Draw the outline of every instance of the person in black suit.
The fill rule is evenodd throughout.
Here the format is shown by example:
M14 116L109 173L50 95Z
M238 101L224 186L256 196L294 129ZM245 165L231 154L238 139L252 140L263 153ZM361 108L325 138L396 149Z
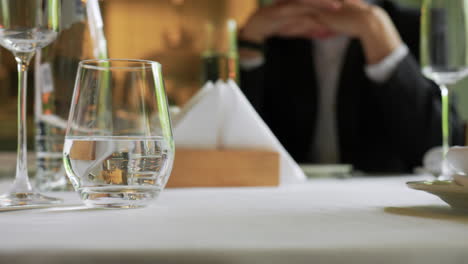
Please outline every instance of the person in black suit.
M347 163L364 172L408 172L421 164L424 153L432 147L441 145L441 103L439 87L421 74L418 63L419 47L419 12L398 6L387 0L368 2L357 0L330 1L324 0L292 0L277 2L270 6L261 8L252 15L239 34L241 61L241 89L277 137L297 162ZM451 140L453 145L464 145L463 125L452 104L451 113ZM334 43L327 48L327 42Z

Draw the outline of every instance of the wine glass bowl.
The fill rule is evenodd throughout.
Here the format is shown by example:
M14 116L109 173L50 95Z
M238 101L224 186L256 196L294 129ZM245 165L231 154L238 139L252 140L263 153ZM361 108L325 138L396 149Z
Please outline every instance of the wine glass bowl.
M442 109L442 156L441 173L438 178L440 180L446 180L451 178L449 170L446 163L446 157L450 144L450 108L449 104L450 92L448 85L453 85L468 75L468 0L423 0L421 11L421 33L420 37L421 47L421 65L423 74L428 78L432 80L439 85L441 91Z
M0 45L11 51L16 54L21 53L27 53L34 52L38 49L46 46L56 39L57 32L51 30L45 29L25 29L20 28L18 29L0 29Z
M36 51L52 42L56 37L59 29L60 7L60 0L2 0L0 3L0 45L12 52L17 63L18 69L18 132L17 163L15 181L9 192L0 197L0 206L32 206L37 205L59 203L60 199L45 196L33 190L28 178L26 153L27 155L26 136L26 113L27 73L29 64Z
M134 60L89 60L80 62L69 117L64 146L64 159L66 172L75 189L79 192L84 203L90 207L111 208L131 208L144 206L159 195L165 186L171 171L174 155L174 146L170 119L160 64L152 61Z
M2 2L0 6L2 10L1 16L0 39L0 44L25 62L33 56L36 50L46 46L55 40L59 28L60 10L60 0L7 0Z

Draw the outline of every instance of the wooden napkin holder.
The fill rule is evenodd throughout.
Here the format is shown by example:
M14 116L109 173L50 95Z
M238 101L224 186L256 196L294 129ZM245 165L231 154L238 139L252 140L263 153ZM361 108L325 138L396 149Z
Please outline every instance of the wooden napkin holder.
M277 152L260 150L234 150L218 149L214 150L206 149L183 149L181 148L176 150L175 158L172 173L166 187L234 187L257 186L279 186L279 155Z

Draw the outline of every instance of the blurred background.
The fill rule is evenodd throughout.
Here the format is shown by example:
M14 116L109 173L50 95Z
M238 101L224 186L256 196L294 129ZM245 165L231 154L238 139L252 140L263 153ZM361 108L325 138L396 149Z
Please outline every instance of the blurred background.
M169 101L173 106L182 106L208 80L219 78L238 78L237 61L236 31L259 5L268 4L272 0L108 0L99 2L101 10L105 36L107 40L107 50L109 58L125 58L155 60L162 64ZM17 90L16 64L10 52L0 47L0 151L16 150L16 118ZM29 78L28 105L29 116L28 120L29 148L34 148L33 132L34 128L33 112L34 104L34 62L32 62ZM468 80L463 80L453 89L458 98L458 108L463 119L468 120ZM419 0L400 0L401 4L419 7ZM75 32L88 30L87 28L75 29L60 37L66 38ZM73 79L66 82L68 86L73 83ZM92 53L91 49L81 54Z

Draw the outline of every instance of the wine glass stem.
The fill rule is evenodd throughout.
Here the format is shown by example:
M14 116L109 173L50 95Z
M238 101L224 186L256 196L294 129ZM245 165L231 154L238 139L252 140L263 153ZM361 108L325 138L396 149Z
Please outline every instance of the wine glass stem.
M442 105L442 173L440 174L447 176L448 172L446 166L446 155L449 149L450 135L450 124L449 115L450 117L449 110L450 112L449 105L449 90L446 85L442 84L443 85L440 85Z
M12 191L19 193L28 193L33 191L28 177L27 154L27 137L26 114L27 80L27 72L30 61L34 54L35 53L28 53L26 54L15 54L15 58L17 62L18 74L18 129L17 152L17 163L15 180Z

